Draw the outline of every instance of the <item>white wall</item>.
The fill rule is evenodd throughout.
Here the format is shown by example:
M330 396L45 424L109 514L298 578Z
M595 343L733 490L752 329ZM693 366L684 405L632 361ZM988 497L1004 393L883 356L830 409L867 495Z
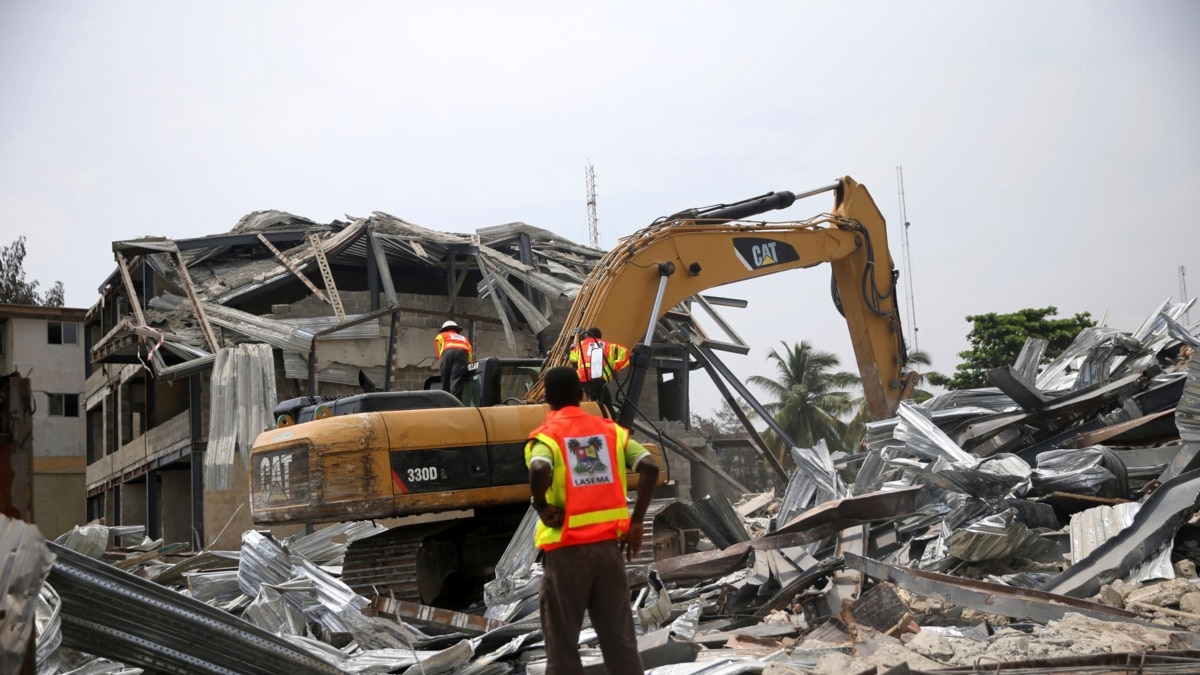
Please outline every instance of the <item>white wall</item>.
M33 421L34 457L52 457L83 456L85 452L85 418L82 409L77 410L77 417L50 417L48 393L77 394L82 402L84 387L84 351L82 322L77 323L77 344L53 345L47 341L47 320L11 317L8 320L9 343L6 348L8 364L30 379L36 408Z

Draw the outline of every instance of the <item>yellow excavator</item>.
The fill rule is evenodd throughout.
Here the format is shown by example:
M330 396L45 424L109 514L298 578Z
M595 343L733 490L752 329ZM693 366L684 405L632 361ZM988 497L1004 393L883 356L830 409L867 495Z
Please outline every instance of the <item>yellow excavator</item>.
M475 589L487 578L526 510L530 497L522 447L529 433L546 418L541 385L527 365L497 368L472 363L477 393L512 391L501 378L525 377L532 383L519 405L504 405L504 394L480 395L468 406L442 391L368 393L333 401L308 401L278 412L298 423L261 433L252 449L251 509L255 524L320 523L460 512L469 517L399 527L350 545L343 571L345 581L361 593L389 590L398 597L447 606L461 606L473 600L455 591ZM634 346L619 422L629 427L647 369L655 326L667 311L707 289L750 278L827 263L832 266L835 300L846 320L872 419L888 418L912 391L916 376L905 371L905 352L884 219L865 187L846 176L832 184L799 193L776 192L731 204L688 210L665 217L620 242L600 262L584 282L544 367L564 365L581 328L601 325L606 340ZM790 206L797 200L832 192L834 210L807 220L778 223L747 221L751 217ZM596 415L600 408L584 403Z

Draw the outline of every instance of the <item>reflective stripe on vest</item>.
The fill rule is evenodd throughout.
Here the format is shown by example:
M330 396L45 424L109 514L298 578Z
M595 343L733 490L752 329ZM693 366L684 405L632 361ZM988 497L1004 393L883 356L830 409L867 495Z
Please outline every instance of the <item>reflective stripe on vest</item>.
M439 332L435 338L435 344L437 357L440 358L445 350L452 349L460 349L468 352L468 359L470 359L471 349L470 341L464 335L450 331Z
M607 380L611 378L613 371L609 357L609 344L601 340L589 337L581 341L579 347L579 360L577 368L578 377L582 383L594 380Z
M552 487L547 491L547 502L565 510L565 523L563 528L548 528L539 519L535 536L535 544L543 550L615 539L624 534L629 528L629 512L626 500L626 469L624 465L624 454L629 438L628 431L608 420L588 415L578 408L569 408L557 412L574 411L565 415L551 413L548 421L532 433L529 442L539 441L550 448L555 457Z

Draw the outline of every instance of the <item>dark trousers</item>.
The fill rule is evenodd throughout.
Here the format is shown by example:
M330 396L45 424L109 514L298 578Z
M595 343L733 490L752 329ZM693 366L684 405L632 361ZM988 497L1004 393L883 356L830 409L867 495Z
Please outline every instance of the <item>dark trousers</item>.
M442 389L450 393L461 401L468 368L467 350L459 349L445 349L441 357L440 376Z
M540 593L541 620L547 651L547 675L577 675L583 673L578 647L578 639L586 609L598 636L606 670L613 675L644 673L637 647L624 561L616 539L597 543L563 547L545 552L543 560L544 570Z
M609 417L615 419L615 412L612 405L612 399L606 381L602 380L591 380L581 383L584 392L588 400L595 402L604 410Z

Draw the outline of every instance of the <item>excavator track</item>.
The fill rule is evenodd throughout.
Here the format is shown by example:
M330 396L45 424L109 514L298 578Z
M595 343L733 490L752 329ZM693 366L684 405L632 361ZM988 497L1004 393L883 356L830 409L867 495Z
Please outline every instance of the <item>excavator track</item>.
M628 563L632 565L646 565L668 557L676 556L686 552L686 538L683 532L667 519L658 517L662 511L672 504L677 503L675 498L652 499L643 520L644 532L642 548L638 556Z
M397 599L453 609L463 609L482 598L482 585L494 572L494 568L520 522L528 504L477 511L473 517L426 524L397 527L375 536L354 541L348 548L343 565L343 580L356 592L369 598L389 594Z
M446 529L453 524L438 524L397 527L377 535L352 542L348 548L343 563L342 580L355 592L368 598L391 593L396 599L420 603L417 569L419 553L422 541L427 537Z

